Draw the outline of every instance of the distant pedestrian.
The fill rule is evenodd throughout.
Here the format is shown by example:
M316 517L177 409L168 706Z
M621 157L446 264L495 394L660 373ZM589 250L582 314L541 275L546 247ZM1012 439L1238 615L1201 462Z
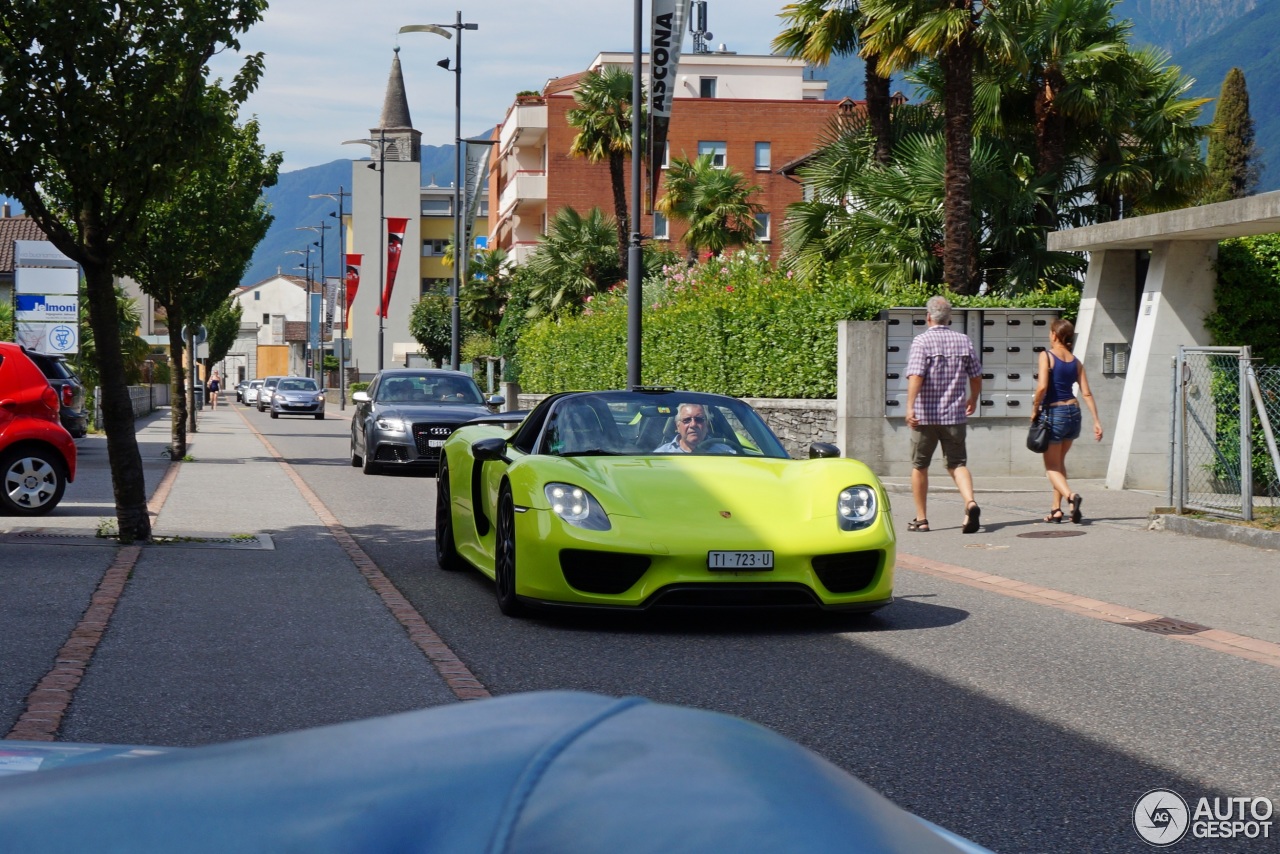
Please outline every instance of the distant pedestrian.
M980 526L980 509L974 498L972 479L967 467L966 418L976 410L981 389L981 361L970 337L951 329L952 305L944 296L933 296L926 304L928 329L913 339L907 367L908 381L906 421L912 430L912 490L916 514L907 527L909 531L930 531L927 517L928 471L935 449L941 444L946 467L966 504L962 533L976 533Z
M1067 500L1070 506L1070 520L1078 525L1082 520L1082 497L1070 489L1065 468L1065 458L1074 441L1080 435L1082 418L1079 401L1082 397L1093 416L1095 441L1101 441L1103 433L1095 402L1091 393L1083 364L1071 353L1074 325L1065 319L1057 319L1050 325L1050 347L1039 355L1038 383L1033 402L1032 421L1043 411L1048 421L1050 443L1043 455L1046 475L1053 490L1051 510L1044 518L1044 522L1059 523L1063 521L1062 501ZM1079 396L1075 394L1074 387L1078 384Z
M216 410L218 400L218 396L221 386L220 374L216 370L211 373L207 388L211 405L211 409Z

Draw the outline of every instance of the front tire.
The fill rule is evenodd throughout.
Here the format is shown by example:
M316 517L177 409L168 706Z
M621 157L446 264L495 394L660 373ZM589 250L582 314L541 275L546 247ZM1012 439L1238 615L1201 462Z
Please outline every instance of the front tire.
M516 565L516 539L514 501L509 483L504 482L499 493L497 514L495 560L495 582L498 606L501 612L508 617L520 617L526 612L526 608L516 595L517 570Z
M436 515L435 522L435 548L437 565L443 570L454 571L463 568L463 563L457 551L453 533L454 529L452 520L451 493L448 479L449 475L447 463L442 459L437 474Z
M380 468L373 458L373 454L367 447L362 459L363 463L362 471L366 475L374 475L378 473Z
M279 415L279 413L272 411L269 416L273 419L278 419Z
M49 450L37 448L33 449L14 449L0 456L0 506L7 514L23 516L37 516L47 514L59 503L65 491L67 481L63 461Z

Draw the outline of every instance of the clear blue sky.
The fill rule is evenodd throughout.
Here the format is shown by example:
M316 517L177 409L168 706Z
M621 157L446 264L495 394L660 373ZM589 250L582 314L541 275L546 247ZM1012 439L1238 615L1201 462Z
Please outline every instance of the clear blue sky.
M284 171L367 155L364 147L340 145L345 140L367 137L378 121L395 45L399 44L411 114L425 144L444 145L454 141L454 75L436 66L437 60L454 57L454 42L430 33L396 34L403 24L454 23L456 10L480 29L464 32L462 52L462 136L474 135L501 122L517 91L541 88L548 79L583 70L599 51L631 51L633 40L633 3L626 0L476 0L462 5L437 2L397 3L375 0L358 4L343 0L273 0L264 17L243 39L243 50L267 54L264 83L247 104L243 114L257 114L262 126L262 139L269 150L284 152ZM777 14L787 0L709 0L708 15L711 44L744 54L766 54L781 25ZM237 65L234 53L214 58L214 73L227 77ZM649 3L644 2L646 48Z

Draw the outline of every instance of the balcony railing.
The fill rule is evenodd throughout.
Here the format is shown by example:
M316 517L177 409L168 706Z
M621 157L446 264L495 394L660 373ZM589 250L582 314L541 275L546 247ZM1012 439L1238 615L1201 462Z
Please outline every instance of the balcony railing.
M519 203L526 201L545 201L547 197L547 181L545 171L521 171L516 173L511 181L504 187L500 197L499 204L501 215L505 217L511 213Z

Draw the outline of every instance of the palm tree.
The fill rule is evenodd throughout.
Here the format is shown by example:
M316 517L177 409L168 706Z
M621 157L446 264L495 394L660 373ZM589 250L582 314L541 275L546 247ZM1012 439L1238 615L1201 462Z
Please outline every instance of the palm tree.
M956 293L976 293L980 283L977 273L977 242L974 230L971 161L975 64L984 51L1016 60L1021 51L987 5L968 0L863 0L862 9L868 22L862 33L862 55L878 57L878 71L885 75L904 70L926 60L936 63L941 75L945 141L946 145L943 262L945 284Z
M714 167L712 155L702 155L692 161L680 158L672 159L665 178L665 193L655 206L670 219L686 223L688 228L683 239L691 262L695 261L699 250L704 249L717 256L730 246L755 242L756 227L755 215L763 210L763 206L751 200L761 187L748 185L744 176L729 169Z
M832 57L855 53L862 47L860 34L867 21L857 0L801 0L783 7L779 15L787 26L773 39L772 46L775 51L798 57L813 65L826 66ZM877 72L878 57L869 53L865 58L865 89L866 109L875 142L875 156L880 163L887 163L891 153L890 128L890 78Z
M533 306L529 314L535 315L567 305L580 305L584 297L605 289L625 278L625 264L619 265L614 249L617 227L614 221L597 208L592 208L585 217L569 206L558 211L549 225L548 231L526 264L538 281L529 293Z
M500 248L480 250L468 265L469 280L462 291L460 310L469 328L478 330L490 336L494 334L501 319L507 297L509 274L507 252Z
M579 130L570 148L571 155L587 157L591 162L608 161L617 227L618 266L625 271L627 266L630 224L626 198L625 159L634 149L631 136L633 76L630 72L614 65L586 72L573 96L578 106L567 111L566 118L569 125Z

